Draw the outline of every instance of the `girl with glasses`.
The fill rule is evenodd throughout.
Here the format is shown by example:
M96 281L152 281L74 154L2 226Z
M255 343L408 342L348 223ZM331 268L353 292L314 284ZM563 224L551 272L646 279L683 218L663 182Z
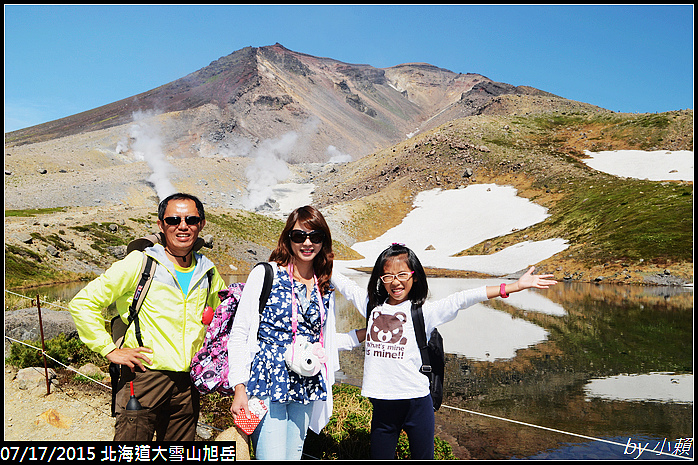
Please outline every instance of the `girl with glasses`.
M495 297L507 298L509 293L531 288L545 289L556 283L552 275L533 275L533 266L516 282L461 291L435 302L427 302L428 288L426 274L419 260L412 250L401 244L393 244L380 254L376 261L366 290L339 273L333 273L332 282L338 291L354 304L367 319L362 395L369 398L373 405L370 448L372 459L394 459L399 433L404 429L408 436L412 459L434 459L434 413L428 377L421 373L422 360L415 336L411 313L412 305L422 306L426 335L439 325L455 319L459 310Z
M357 346L364 330L338 335L335 330L334 295L330 282L334 257L330 230L322 214L312 206L303 206L290 214L269 261L275 271L270 296L263 311L259 313L259 300L264 278L264 267L255 267L250 274L243 290L229 340L229 380L235 391L231 412L235 418L248 412L248 401L253 396L259 398L269 410L251 435L257 459L269 460L300 459L308 427L317 433L327 424L332 412L332 388L335 373L339 368L338 350ZM299 368L298 360L303 353L298 344L302 337L312 348L312 356Z

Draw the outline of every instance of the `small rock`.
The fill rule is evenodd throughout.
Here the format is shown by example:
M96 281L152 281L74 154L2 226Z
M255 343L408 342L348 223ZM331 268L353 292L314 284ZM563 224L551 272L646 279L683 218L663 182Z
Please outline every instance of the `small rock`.
M220 433L215 439L215 441L235 441L236 445L236 460L250 460L249 451L249 436L240 431L236 426L233 426Z
M46 370L42 367L27 367L19 370L15 378L18 383L19 390L30 390L38 387L41 388L46 386ZM52 369L48 369L49 379L56 380L57 376L55 371Z
M56 410L51 408L41 414L39 418L34 422L38 425L42 420L52 426L59 428L65 429L69 427L72 422L72 418L66 416L60 413Z
M92 363L87 363L78 369L79 372L84 375L97 378L104 378L108 375L102 371L99 367Z
M46 252L50 255L54 257L58 257L60 254L60 252L52 245L48 245L46 249Z
M213 436L213 432L212 428L211 428L206 425L199 423L196 428L196 435L205 440L210 440Z
M21 234L17 236L17 239L26 244L32 244L33 240L32 236L28 234Z

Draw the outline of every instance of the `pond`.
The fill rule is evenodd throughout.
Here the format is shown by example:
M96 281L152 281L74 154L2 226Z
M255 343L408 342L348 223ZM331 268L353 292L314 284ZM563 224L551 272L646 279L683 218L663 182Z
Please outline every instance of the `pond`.
M685 458L693 458L693 288L635 286L562 282L548 290L530 290L515 294L506 300L496 299L463 310L456 319L440 327L447 353L444 405L436 414L438 433L464 448L473 459L539 459L562 460L677 459L670 452ZM431 299L438 299L458 290L485 285L497 285L501 280L429 278ZM337 378L344 382L361 386L363 351L362 347L341 354L342 373ZM346 300L338 296L338 330L344 331L363 326L364 320ZM28 295L33 298L38 293L49 302L58 299L67 302L85 283L34 289ZM359 273L349 276L363 287L369 276ZM226 282L243 281L247 276L226 276Z
M515 294L506 300L496 299L463 310L456 319L440 327L447 355L444 406L436 413L438 426L476 459L652 459L675 458L658 452L692 457L693 415L693 288L629 286L562 282L548 290L530 290ZM458 290L485 285L497 285L501 280L429 278L431 299L438 299ZM361 385L363 350L357 349L341 357L344 382ZM362 324L362 318L345 299L338 298L340 330L345 331ZM351 277L362 286L368 281L367 275Z

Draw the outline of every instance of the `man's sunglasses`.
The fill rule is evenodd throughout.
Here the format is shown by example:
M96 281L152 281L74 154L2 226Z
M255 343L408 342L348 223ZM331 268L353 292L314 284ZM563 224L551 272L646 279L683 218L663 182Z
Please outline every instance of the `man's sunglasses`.
M164 222L168 225L173 226L177 226L181 224L182 218L178 216L172 216L170 217L165 217ZM198 216L187 216L183 218L187 225L191 225L190 226L199 224L201 222L201 218Z
M310 241L315 244L318 244L323 242L325 235L323 231L315 230L310 232L306 232L301 230L292 230L287 234L292 242L300 244L305 242L306 238L310 238Z

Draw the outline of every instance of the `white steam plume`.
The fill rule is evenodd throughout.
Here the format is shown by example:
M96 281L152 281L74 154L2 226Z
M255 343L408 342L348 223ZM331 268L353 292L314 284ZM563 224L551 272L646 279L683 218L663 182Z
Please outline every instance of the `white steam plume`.
M352 161L352 156L348 154L343 153L333 145L329 145L326 150L326 153L329 159L329 163L347 163Z
M298 133L291 131L276 139L265 140L251 155L256 159L246 168L246 174L248 181L247 194L243 200L244 209L253 210L261 206L271 197L274 186L288 177L290 173L286 161L298 139Z
M158 128L149 120L156 115L152 112L137 111L133 113L133 119L134 123L129 130L129 136L131 137L130 146L136 159L146 161L153 173L148 177L148 181L152 183L159 198L161 200L177 191L171 183L168 176L175 171L174 167L168 162L162 149L162 143Z

